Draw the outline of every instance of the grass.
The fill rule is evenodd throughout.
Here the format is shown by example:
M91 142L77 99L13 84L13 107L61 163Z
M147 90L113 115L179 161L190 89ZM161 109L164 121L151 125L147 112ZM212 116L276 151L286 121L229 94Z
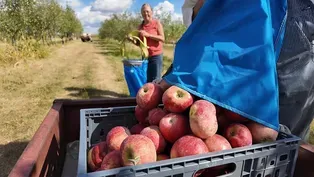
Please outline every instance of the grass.
M310 129L309 141L307 142L309 143L313 145L314 145L314 121L312 121Z
M1 160L0 165L0 176L6 176L15 163L17 159L22 152L38 127L46 113L49 109L54 98L55 94L60 88L58 87L59 83L46 81L41 84L37 87L30 88L25 82L18 82L11 85L6 85L10 88L15 88L6 91L2 94L8 94L5 96L1 94L0 103L1 120L0 127L1 125L0 134L1 134L0 141L0 151L1 153L0 158L5 160ZM13 75L20 76L20 72L15 72L11 74ZM29 77L31 75L26 74L25 77ZM2 91L4 89L0 89Z
M171 64L173 60L174 59L167 57L169 56L164 56L163 59L163 71L162 72L163 74L166 73L166 72Z
M107 39L103 40L96 40L99 46L103 51L100 53L106 56L109 61L115 72L115 82L121 82L119 83L125 82L124 73L124 69L122 63L123 58L122 58L120 50L120 46L118 41L110 39ZM139 56L140 56L140 51L135 49L138 49L134 47L130 44L127 44L128 52L131 58L135 58ZM127 87L123 87L123 92L125 95L129 95L129 92Z
M54 99L61 98L82 99L106 97L123 97L128 96L128 91L124 82L116 82L115 77L121 78L122 69L122 65L118 66L118 60L114 62L109 56L105 56L97 54L98 50L92 43L82 43L79 41L74 42L52 51L49 57L42 60L27 60L19 65L15 66L10 65L0 66L0 110L1 114L0 125L0 176L7 176L16 161L37 129L50 108Z
M85 67L83 73L84 73L83 76L83 80L81 81L86 82L83 84L87 86L83 88L81 92L82 93L78 95L78 96L84 99L89 99L91 97L90 93L92 93L87 91L92 88L91 84L92 86L92 77L91 72L92 74L91 69L92 69L90 65L87 66L89 67Z
M115 81L117 82L124 83L125 81L124 74L124 70L121 59L119 57L115 56L109 56L108 59L111 60L111 65L114 69L115 72L116 70L115 77ZM127 87L123 87L123 93L129 96L129 92Z
M42 45L41 43L33 40L26 40L22 41L18 41L15 47L9 44L4 44L0 46L0 66L6 65L10 65L15 64L22 61L28 60L41 59L47 57L51 51L51 49L54 47L50 46Z

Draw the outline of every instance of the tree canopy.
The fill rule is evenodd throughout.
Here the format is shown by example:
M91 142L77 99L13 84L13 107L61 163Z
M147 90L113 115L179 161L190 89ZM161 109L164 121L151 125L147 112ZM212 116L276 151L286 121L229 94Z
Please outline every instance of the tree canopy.
M76 16L75 12L68 6L64 8L55 0L0 0L0 39L10 41L13 43L18 40L25 39L30 39L41 40L44 42L54 37L69 37L69 35L77 33L81 33L83 30L82 24Z
M103 22L102 23L100 28L99 29L99 34L100 38L112 38L121 41L124 37L126 35L133 30L137 29L137 28L142 22L142 18L140 14L134 14L136 15L126 12L125 13L119 14L114 14L108 19ZM186 28L181 21L175 20L173 20L170 13L163 13L159 15L154 16L156 17L155 18L159 19L163 25L165 35L165 39L167 43L169 43L176 42L182 35L185 32Z

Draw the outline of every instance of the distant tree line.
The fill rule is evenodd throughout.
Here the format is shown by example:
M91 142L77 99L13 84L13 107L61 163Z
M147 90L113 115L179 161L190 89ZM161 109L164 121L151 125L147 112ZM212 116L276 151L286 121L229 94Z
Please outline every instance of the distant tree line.
M102 22L101 26L99 30L99 37L103 39L106 38L110 38L115 39L121 41L124 37L126 35L133 30L137 29L137 28L142 22L142 18L140 14L133 15L128 12L124 12L126 13L118 14L114 14L108 19L103 22ZM163 13L160 15L156 15L155 18L159 19L163 25L165 36L166 43L175 43L182 35L185 32L186 28L181 21L175 20L173 20L170 13Z
M68 6L64 8L55 0L0 0L0 40L9 42L14 45L17 41L25 39L29 39L38 41L42 41L42 43L47 44L52 41L52 39L57 37L64 38L69 38L74 34L78 34L82 33L83 29L82 24L76 16L74 10Z

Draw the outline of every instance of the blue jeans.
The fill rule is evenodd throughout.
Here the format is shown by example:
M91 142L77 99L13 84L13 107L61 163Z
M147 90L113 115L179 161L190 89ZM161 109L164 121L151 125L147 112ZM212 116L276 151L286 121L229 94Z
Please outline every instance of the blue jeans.
M147 77L147 82L151 82L156 79L160 79L163 67L163 54L159 54L161 55L157 55L149 57L148 60Z

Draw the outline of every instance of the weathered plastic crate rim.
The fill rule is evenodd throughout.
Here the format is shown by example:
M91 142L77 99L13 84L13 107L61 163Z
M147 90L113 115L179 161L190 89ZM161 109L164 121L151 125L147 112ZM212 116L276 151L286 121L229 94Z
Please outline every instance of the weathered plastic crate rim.
M274 142L269 142L257 144L247 147L233 148L233 149L216 152L212 152L205 154L196 155L165 160L146 164L129 167L123 167L107 170L105 170L108 175L113 175L125 170L129 170L134 171L134 173L138 175L139 171L140 172L146 173L142 175L153 174L160 172L164 173L167 167L170 171L177 170L184 170L184 168L193 163L195 164L194 167L198 167L197 169L199 170L228 163L236 163L232 159L239 156L254 156L254 158L270 153L270 151L276 151L277 147L286 146L295 146L295 149L298 150L299 144L301 139L299 137L281 132L280 131L280 136L283 136L283 139L280 139ZM97 112L102 112L111 113L115 109L134 109L136 106L125 106L121 107L96 108L86 109L80 109L81 132L86 132L86 119L92 119L100 117L105 117L108 115L104 115L95 117L86 117L87 113ZM83 168L79 166L78 171L78 176L103 176L103 171L87 173L87 161L86 157L87 153L85 147L85 152L82 148L79 154L84 154L83 157L79 157L79 164L83 164ZM83 133L80 140L82 146L87 147L86 138L86 133ZM155 172L151 171L150 169L154 170ZM207 162L207 165L203 164ZM147 166L151 166L148 168Z

